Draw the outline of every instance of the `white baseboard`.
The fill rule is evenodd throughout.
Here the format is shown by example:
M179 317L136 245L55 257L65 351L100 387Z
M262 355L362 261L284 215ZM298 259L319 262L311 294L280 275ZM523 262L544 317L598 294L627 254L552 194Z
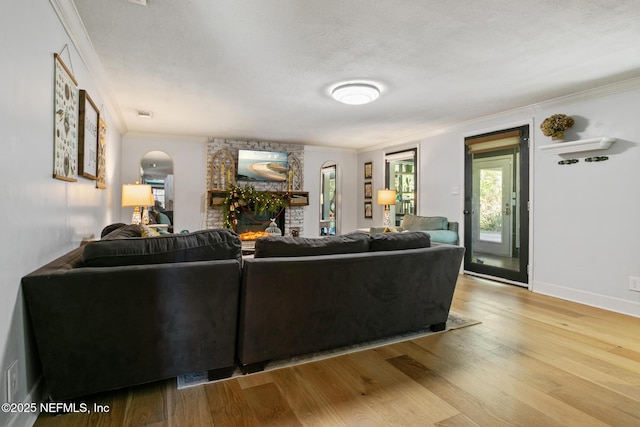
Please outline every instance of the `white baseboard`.
M7 427L32 427L36 422L39 415L39 411L34 413L30 412L22 412L14 413L12 417L9 420ZM42 391L41 389L42 379L39 379L21 403L27 405L34 403L39 405L41 401Z
M586 291L573 289L547 283L538 281L534 281L532 289L533 292L563 299L579 303L640 318L640 303L607 296Z

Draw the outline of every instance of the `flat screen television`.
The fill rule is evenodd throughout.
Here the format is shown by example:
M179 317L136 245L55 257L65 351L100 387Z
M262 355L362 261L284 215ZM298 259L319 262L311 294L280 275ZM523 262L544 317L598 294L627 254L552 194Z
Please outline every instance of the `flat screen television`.
M285 152L259 151L247 150L238 150L238 163L237 176L238 180L259 181L276 181L283 182L287 180L288 162L288 154Z

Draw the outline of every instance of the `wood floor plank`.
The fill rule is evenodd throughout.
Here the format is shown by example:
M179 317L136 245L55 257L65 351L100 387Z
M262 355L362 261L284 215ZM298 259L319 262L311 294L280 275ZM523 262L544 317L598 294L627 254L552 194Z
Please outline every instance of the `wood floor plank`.
M127 404L127 408L123 425L127 427L140 427L144 426L155 427L164 427L168 426L167 417L167 403L166 394L167 381L161 381L143 385L135 388L135 392L130 394Z
M316 388L312 381L300 374L298 369L280 369L275 371L271 372L271 376L291 408L303 425L317 427L334 427L344 425L332 406Z
M192 387L181 390L172 387L167 394L170 426L210 427L214 426L213 419L209 408L205 387Z
M297 427L302 425L274 383L267 383L260 385L244 389L242 392L258 423L261 426Z
M215 382L204 385L205 393L212 418L215 426L225 426L252 427L258 425L244 396L237 380L230 380Z
M96 394L77 403L86 403L88 410L92 412L90 414L78 413L60 414L62 415L50 414L41 414L36 421L34 426L55 427L61 426L68 427L83 427L125 425L124 421L130 392L130 389L125 389L112 392Z
M302 377L313 383L318 391L333 409L340 420L341 424L348 426L355 425L385 425L384 419L369 406L365 402L359 392L346 385L342 379L333 372L328 365L326 360L322 361L301 365L296 368Z
M580 425L599 426L604 425L595 418L578 410L566 402L553 398L552 393L560 388L562 383L557 380L566 381L574 377L571 373L550 365L542 363L528 356L506 347L495 347L485 352L478 351L474 352L477 362L482 368L474 371L479 381L488 386L493 386L504 391L508 390L510 395L534 409L551 417L562 425L570 425L576 422ZM450 348L444 348L442 354L446 355L464 345L464 333L452 334L452 338L448 344ZM529 369L524 370L523 365ZM541 383L546 380L547 384Z
M379 396L378 401L372 401L368 404L374 408L389 406L399 410L403 415L426 424L434 424L459 414L457 410L430 390L413 383L409 379L397 375L397 370L385 360L374 356L379 353L368 351L355 353L347 356L348 360L353 363L342 363L336 364L336 370L341 369L359 373L360 379L352 382L360 387L362 393Z
M36 423L37 427L152 426L241 426L286 425L321 427L408 425L449 427L502 426L589 426L640 426L640 319L530 292L526 289L462 275L458 280L451 311L479 320L481 324L317 362L212 383L183 390L175 390L175 379L88 397L84 402L109 405L110 413L79 414L75 413L55 417L41 414Z
M411 378L423 387L430 390L453 407L480 425L503 427L508 427L512 424L496 416L484 408L484 404L478 399L461 388L452 383L409 356L405 355L387 360L390 364Z

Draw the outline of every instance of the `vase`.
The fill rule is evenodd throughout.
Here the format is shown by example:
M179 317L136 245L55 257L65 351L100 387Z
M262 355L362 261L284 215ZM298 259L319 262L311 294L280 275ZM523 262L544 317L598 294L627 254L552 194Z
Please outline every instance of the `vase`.
M557 142L564 142L564 133L559 131L559 132L554 133L552 136L552 141Z

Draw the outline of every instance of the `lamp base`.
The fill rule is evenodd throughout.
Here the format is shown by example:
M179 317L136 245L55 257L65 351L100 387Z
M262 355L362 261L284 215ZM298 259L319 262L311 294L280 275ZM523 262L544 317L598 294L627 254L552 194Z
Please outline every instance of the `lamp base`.
M390 211L388 207L385 207L384 211L383 220L383 226L387 228L388 228L391 226L390 215Z
M141 224L142 220L140 211L138 206L135 206L133 211L131 223L134 224L138 225Z
M148 225L150 222L149 214L149 210L147 207L143 207L142 210L142 216L141 221L143 225Z

